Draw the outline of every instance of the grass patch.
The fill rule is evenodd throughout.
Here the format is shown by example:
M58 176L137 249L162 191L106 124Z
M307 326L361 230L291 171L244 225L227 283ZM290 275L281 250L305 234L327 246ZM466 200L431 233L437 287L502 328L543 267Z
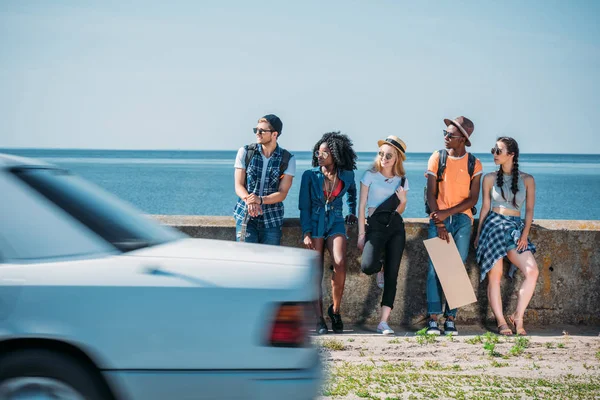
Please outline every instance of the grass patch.
M431 370L435 370L439 371L444 369L440 363L436 361L426 360L423 366L424 369Z
M554 343L552 342L547 342L543 345L548 349L553 349L554 347Z
M353 342L356 340L354 338L350 338L346 340L349 342Z
M596 359L598 359L600 362L600 351L597 351L595 355Z
M338 351L345 350L345 346L343 342L337 339L326 339L321 342L320 346L323 348L333 351Z
M558 346L556 347L561 349L565 348L565 344L563 343L559 343L556 345Z
M400 339L396 338L394 339L392 339L388 341L388 343L393 344L398 344L400 343Z
M324 387L323 395L332 397L351 396L366 398L444 398L477 399L520 398L576 399L594 399L600 391L600 377L587 375L581 377L570 375L549 379L510 377L502 377L495 374L465 375L451 371L434 362L430 362L429 366L433 373L415 371L409 363L384 363L379 365L367 364L355 364L344 362L333 366L330 371L329 378ZM532 369L540 368L534 362Z

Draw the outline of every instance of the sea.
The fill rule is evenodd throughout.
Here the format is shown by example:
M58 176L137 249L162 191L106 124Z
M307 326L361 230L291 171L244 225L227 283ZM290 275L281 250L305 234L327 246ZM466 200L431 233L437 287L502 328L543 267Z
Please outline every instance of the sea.
M236 200L233 180L236 151L120 150L32 149L0 149L0 153L6 153L43 160L58 166L68 169L132 204L143 213L165 215L198 215L231 216ZM535 219L582 220L600 220L600 155L566 154L520 154L520 169L534 176L536 183ZM423 189L425 185L425 171L430 153L410 153L405 165L409 186L408 203L404 216L410 218L424 218ZM297 161L297 173L285 203L285 217L299 217L298 197L302 172L311 168L311 152L293 151ZM376 154L368 152L359 152L356 176L357 185L364 172L371 166ZM484 172L491 172L496 170L491 153L475 154L483 163ZM480 197L478 209L482 206Z

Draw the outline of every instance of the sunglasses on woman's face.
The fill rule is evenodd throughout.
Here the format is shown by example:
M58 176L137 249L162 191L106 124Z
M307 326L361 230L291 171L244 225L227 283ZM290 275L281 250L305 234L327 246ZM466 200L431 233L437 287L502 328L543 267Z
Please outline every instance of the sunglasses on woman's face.
M496 146L491 149L491 154L494 155L494 154L496 155L500 155L504 152L497 146Z
M392 153L385 153L382 151L381 151L378 153L379 157L384 158L387 160L391 160L394 156L394 154Z
M324 151L315 151L314 155L316 158L320 158L327 159L329 157L329 153Z

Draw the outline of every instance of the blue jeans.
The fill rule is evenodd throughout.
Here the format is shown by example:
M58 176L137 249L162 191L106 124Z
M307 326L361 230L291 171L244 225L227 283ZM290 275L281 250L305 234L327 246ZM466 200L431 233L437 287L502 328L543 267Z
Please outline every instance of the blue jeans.
M263 219L259 219L249 218L246 229L246 235L245 242L252 243L257 243L273 245L280 245L282 233L281 226L275 227L265 227ZM240 221L236 221L236 241L239 241L240 238L242 225Z
M456 317L457 309L450 309L446 300L444 310L442 310L442 299L443 291L438 277L436 273L431 258L429 260L426 291L427 297L427 309L428 315L438 315L444 313L444 317ZM467 258L469 249L471 232L472 222L469 216L461 213L449 217L444 221L447 231L452 235L463 263L465 263ZM437 237L437 229L433 220L430 220L428 232L428 238L432 238Z

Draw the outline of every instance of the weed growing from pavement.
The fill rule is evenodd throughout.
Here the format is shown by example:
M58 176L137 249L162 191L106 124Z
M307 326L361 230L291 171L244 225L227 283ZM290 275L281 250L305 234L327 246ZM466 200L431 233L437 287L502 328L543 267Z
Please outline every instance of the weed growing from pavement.
M393 344L398 344L400 343L400 339L398 338L394 338L396 339L392 339L388 341L388 343Z
M513 356L518 356L524 353L525 348L529 347L529 339L525 337L516 335L514 342L515 343L513 347L509 350L509 354Z
M348 342L353 342L356 340L354 338L350 338L349 337Z
M343 342L337 339L326 339L321 342L321 347L332 351L338 351L345 350L345 346Z
M553 349L554 347L554 343L552 342L546 342L544 345L545 347L549 349Z
M497 368L508 367L509 365L509 363L497 362L499 361L493 360L491 364L492 367Z
M600 351L597 351L595 355L595 356L600 362Z
M428 328L423 328L415 333L417 342L421 345L430 344L432 344L436 342L436 336L438 335L430 335L426 333L427 329Z
M465 343L476 345L474 344L479 344L483 343L483 340L481 335L477 335L472 338L467 339L466 338Z
M484 351L485 349L491 357L500 357L503 355L501 354L495 350L496 343L492 342L486 342L483 347L484 347Z
M563 343L559 343L556 345L558 346L556 347L561 349L565 348L565 344Z

